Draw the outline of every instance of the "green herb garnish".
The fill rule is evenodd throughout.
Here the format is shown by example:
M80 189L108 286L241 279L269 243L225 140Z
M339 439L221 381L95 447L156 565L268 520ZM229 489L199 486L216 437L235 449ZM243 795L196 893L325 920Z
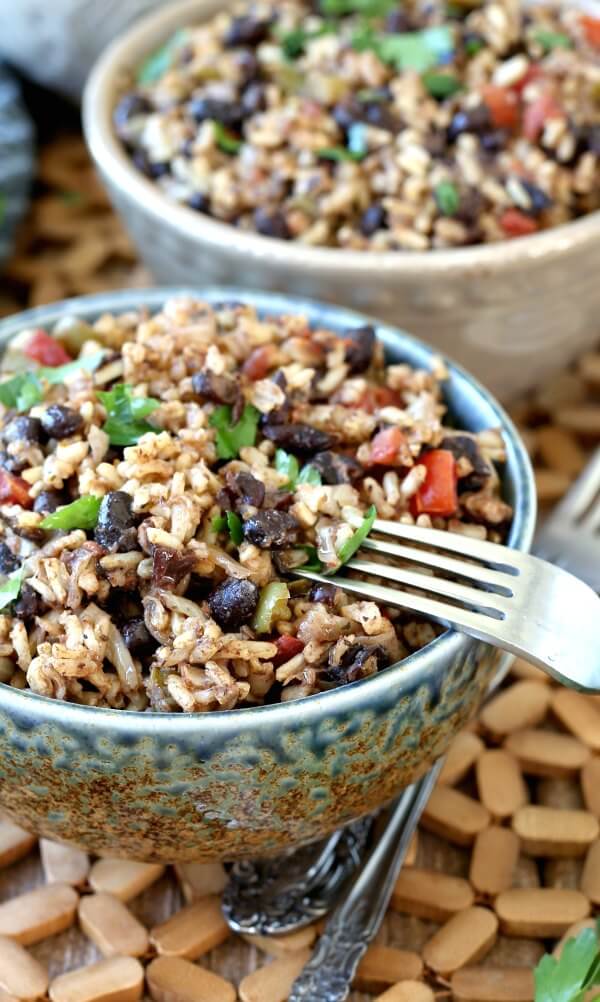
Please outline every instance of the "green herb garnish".
M299 570L304 570L316 573L321 573L323 570L323 565L318 556L318 551L314 546L308 545L303 545L301 549L305 550L308 556L308 561L298 567Z
M162 46L149 56L140 66L137 77L137 83L143 85L152 84L165 74L172 66L177 49L186 41L188 33L181 28Z
M322 148L317 151L317 156L322 159L338 162L359 162L364 159L365 154L358 154L345 147L337 146L339 147L330 147Z
M136 444L143 435L150 432L157 433L157 429L144 419L159 407L159 401L152 398L139 397L133 395L131 386L127 384L117 384L112 390L104 392L98 390L98 396L101 400L107 412L107 419L102 429L109 435L110 443L117 446L128 446Z
M98 520L98 515L102 500L99 496L88 495L81 497L72 503L61 508L45 517L39 525L44 529L58 529L62 530L81 529L89 530L95 528Z
M232 408L228 405L222 405L214 409L209 421L210 426L216 429L216 447L218 459L232 459L237 457L241 448L251 446L255 444L260 412L252 405L246 404L240 418L236 423L232 425Z
M467 55L471 57L475 55L485 47L485 43L483 39L473 37L467 39L464 43L464 48Z
M226 512L226 520L230 536L233 542L238 546L242 543L244 538L243 525L242 521L236 513L231 511Z
M44 394L41 378L52 384L60 384L74 372L81 370L93 370L103 358L105 352L99 352L57 367L40 367L34 370L18 374L0 384L0 401L7 407L23 413L42 401Z
M309 484L315 486L319 486L322 482L321 477L317 469L309 464L306 465L300 470L299 462L295 456L286 452L282 449L277 449L275 456L275 467L277 471L287 477L288 481L283 489L294 490L298 484Z
M286 59L293 61L303 54L308 43L327 34L332 33L336 29L330 24L323 24L322 26L313 30L308 30L302 27L298 27L280 35L278 39Z
M430 71L423 74L422 78L424 86L431 96L437 99L444 99L454 95L462 89L462 85L459 79L452 74Z
M456 214L460 206L460 196L456 186L451 182L445 181L439 183L434 190L434 198L442 214L446 216L452 216Z
M21 587L25 571L24 567L21 567L9 574L4 582L0 587L0 609L3 609L11 603L16 600L20 592Z
M421 31L381 36L376 43L376 51L382 61L395 66L399 71L412 70L423 74L451 56L454 46L452 33L448 25L425 29Z
M221 151L231 155L237 154L243 145L243 140L237 137L220 122L213 121L213 126L215 138L217 145Z
M341 547L337 555L341 566L347 563L361 546L364 541L369 534L372 528L377 515L376 509L373 504L368 510L366 515L361 525L357 528L353 534Z
M563 949L559 958L548 955L544 956L534 971L535 985L535 1002L583 1002L589 990L600 984L600 952L599 947L600 921L595 929L586 928L575 938L568 940Z
M213 531L218 533L224 531L228 528L227 518L223 515L218 515L213 518L211 522L211 527Z
M354 14L359 14L365 17L383 17L392 11L397 4L397 0L321 0L320 7L321 12L326 15L338 17Z
M557 48L573 48L573 40L566 34L561 32L557 32L547 29L538 29L533 36L534 40L538 42L547 53Z

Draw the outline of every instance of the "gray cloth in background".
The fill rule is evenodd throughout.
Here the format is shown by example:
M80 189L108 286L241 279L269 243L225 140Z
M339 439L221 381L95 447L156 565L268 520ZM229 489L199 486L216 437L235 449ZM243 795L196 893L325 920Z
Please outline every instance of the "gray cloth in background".
M6 67L0 65L0 264L10 255L15 228L27 210L29 202L29 194L34 172L34 132L32 123L21 100L20 90L17 81Z
M105 46L135 20L156 8L167 4L171 0L15 0L0 0L0 55L34 81L77 101L80 99L84 83L94 62Z

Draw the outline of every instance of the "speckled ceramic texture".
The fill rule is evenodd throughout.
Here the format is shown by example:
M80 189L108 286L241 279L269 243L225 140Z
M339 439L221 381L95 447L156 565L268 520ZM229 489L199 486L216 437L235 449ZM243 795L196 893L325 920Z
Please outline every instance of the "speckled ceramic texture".
M457 731L473 716L492 677L511 661L486 645L450 631L420 652L371 678L328 693L295 702L245 710L191 715L111 711L63 703L0 685L0 806L28 829L96 851L152 860L230 859L276 852L318 837L385 802L424 771L442 754ZM527 550L535 522L535 495L529 460L508 418L482 387L453 365L446 398L456 425L473 430L502 426L507 441L506 493L516 509L509 544ZM35 310L0 323L0 344L26 326L51 326L63 315L72 313L90 320L107 311L122 311L144 304L158 309L170 293L157 290L88 297ZM227 290L195 291L194 295L212 302L238 300L254 302L263 315L301 311L310 321L339 331L364 324L366 317L337 308L289 298ZM429 366L432 350L396 329L377 327L390 360Z
M509 400L562 367L597 341L600 310L600 212L541 234L491 245L416 253L404 252L372 253L308 247L239 230L172 202L133 166L111 128L113 106L142 59L180 26L206 18L222 8L222 0L179 0L145 18L105 52L93 70L84 95L84 125L87 142L111 198L145 261L159 283L229 283L308 296L368 312L391 324L401 324L474 372L502 400Z

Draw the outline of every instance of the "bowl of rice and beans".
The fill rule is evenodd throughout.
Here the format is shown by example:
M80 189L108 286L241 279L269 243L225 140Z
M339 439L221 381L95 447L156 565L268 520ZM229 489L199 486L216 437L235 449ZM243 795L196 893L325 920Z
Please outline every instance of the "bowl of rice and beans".
M108 49L91 75L83 105L87 140L111 195L158 280L234 282L304 294L360 308L407 327L474 370L501 397L508 398L563 363L595 336L600 294L595 280L600 226L600 17L577 4L531 6L514 0L461 0L457 3L386 0L291 0L238 5L226 11L210 0L188 0L153 14ZM522 361L536 351L536 371Z
M356 599L336 586L335 572L357 551L378 516L528 548L536 506L528 461L507 417L476 382L407 335L343 310L283 297L221 291L175 294L159 290L88 297L23 314L0 324L4 352L0 398L0 803L19 822L48 836L148 859L225 858L261 854L315 838L387 800L430 765L476 708L501 658L489 647L407 612ZM299 567L313 567L332 579L314 585L294 574Z

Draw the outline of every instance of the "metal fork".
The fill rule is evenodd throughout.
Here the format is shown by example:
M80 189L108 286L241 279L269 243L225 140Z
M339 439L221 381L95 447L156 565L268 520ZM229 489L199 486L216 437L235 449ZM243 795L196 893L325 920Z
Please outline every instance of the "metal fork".
M403 564L357 558L350 560L345 567L365 577L394 581L394 588L364 580L337 575L332 579L298 567L294 574L323 583L334 582L344 591L382 604L408 609L524 658L541 668L562 684L583 691L600 691L600 598L590 587L568 572L530 555L493 543L450 532L376 519L373 526L373 532L404 541L400 543L369 537L362 545L376 555L401 560ZM361 518L349 520L358 527ZM595 525L593 516L586 517Z
M578 480L540 528L534 542L535 552L541 557L559 566L568 568L589 584L596 591L600 591L600 449L598 449Z

